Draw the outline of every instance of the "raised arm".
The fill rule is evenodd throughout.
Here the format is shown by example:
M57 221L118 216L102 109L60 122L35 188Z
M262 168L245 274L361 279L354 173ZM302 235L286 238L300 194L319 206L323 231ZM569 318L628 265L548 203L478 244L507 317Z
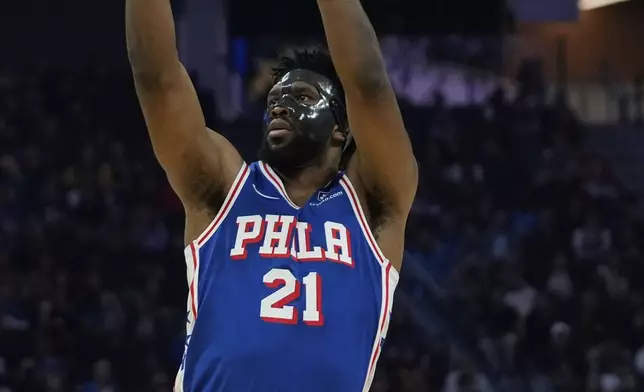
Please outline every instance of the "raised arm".
M222 136L207 129L196 92L186 71L179 59L176 47L174 24L169 0L126 0L126 32L128 53L133 73L136 90L157 159L165 170L172 186L186 208L189 221L191 211L202 211L209 208L218 208L242 164L242 160L233 146Z
M372 26L361 5L359 0L317 0L322 17L328 45L333 61L346 93L349 125L357 147L357 152L349 167L350 171L354 169L367 191L375 191L389 200L384 200L390 206L396 209L406 218L414 198L417 186L417 167L409 138L405 129L395 95L388 78L377 38Z

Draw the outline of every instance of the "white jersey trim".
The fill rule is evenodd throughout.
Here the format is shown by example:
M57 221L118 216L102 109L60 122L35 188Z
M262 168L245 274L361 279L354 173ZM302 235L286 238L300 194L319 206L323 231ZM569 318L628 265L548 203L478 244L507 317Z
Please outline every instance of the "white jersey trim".
M211 238L222 223L232 208L250 174L250 167L244 162L241 167L220 209L211 222L197 238L193 241L198 249Z
M184 388L183 384L184 380L184 361L189 348L189 338L192 334L199 310L199 275L200 267L198 250L196 246L196 241L193 241L184 251L187 269L187 279L189 287L189 292L187 302L186 338L182 362L175 378L174 392L183 392Z
M391 264L388 264L382 271L382 285L381 310L374 342L368 364L365 381L363 387L362 392L369 392L375 373L376 368L388 330L393 306L394 293L398 282L398 276Z

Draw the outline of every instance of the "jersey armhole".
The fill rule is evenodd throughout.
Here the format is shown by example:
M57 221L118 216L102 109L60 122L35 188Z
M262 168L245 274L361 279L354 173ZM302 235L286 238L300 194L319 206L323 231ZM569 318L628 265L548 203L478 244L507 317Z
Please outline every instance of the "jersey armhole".
M358 195L348 176L345 173L340 180L340 183L347 195L357 220L365 238L375 257L379 262L382 268L386 269L390 262L385 256L378 244L367 222L366 216L359 201ZM390 274L397 284L399 277L399 273L392 265Z
M232 208L250 174L250 166L245 162L243 162L241 167L228 192L221 207L211 222L197 238L191 242L198 249L211 238L224 220ZM190 248L191 245L187 245L186 249Z

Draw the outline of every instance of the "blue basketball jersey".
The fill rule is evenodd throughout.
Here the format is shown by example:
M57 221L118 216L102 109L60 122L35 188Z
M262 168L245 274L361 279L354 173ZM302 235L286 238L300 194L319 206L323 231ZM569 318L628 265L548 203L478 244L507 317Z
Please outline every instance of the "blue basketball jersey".
M185 351L175 383L175 392L365 392L369 389L388 326L398 274L382 253L369 229L355 190L346 175L341 172L326 187L321 189L301 208L291 201L280 178L266 163L256 162L242 167L219 212L203 234L185 249L189 289Z

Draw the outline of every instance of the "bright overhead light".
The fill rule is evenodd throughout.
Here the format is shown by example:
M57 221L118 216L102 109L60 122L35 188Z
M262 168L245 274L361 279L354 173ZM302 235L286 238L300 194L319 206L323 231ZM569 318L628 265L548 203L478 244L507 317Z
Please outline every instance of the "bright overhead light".
M582 10L589 10L606 6L626 1L629 1L627 0L579 0L578 5L579 3L579 8Z

